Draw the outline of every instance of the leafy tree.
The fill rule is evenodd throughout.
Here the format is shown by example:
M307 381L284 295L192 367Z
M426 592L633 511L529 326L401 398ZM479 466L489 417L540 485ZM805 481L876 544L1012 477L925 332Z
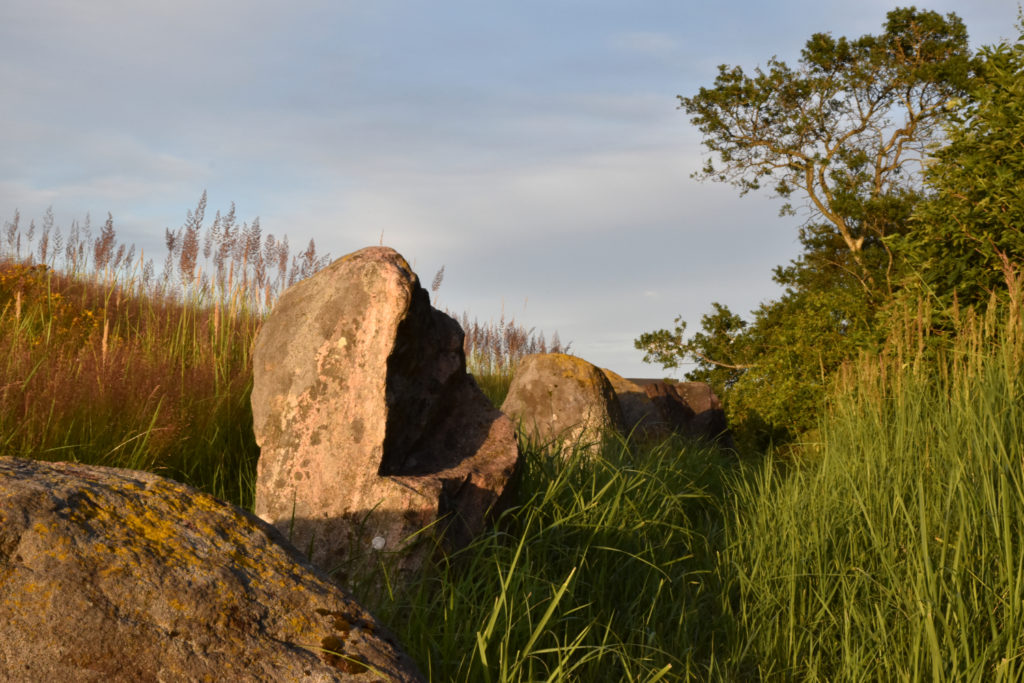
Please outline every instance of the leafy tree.
M674 330L659 330L641 335L635 345L646 352L645 359L673 369L690 357L696 366L685 375L691 380L708 382L725 401L729 419L743 445L761 449L770 441L785 441L814 426L816 411L833 370L844 360L875 341L874 309L866 304L856 277L841 278L818 267L818 259L831 259L839 249L834 231L809 225L800 232L808 253L788 266L776 268L773 279L786 287L782 296L755 309L749 322L719 303L712 304L713 311L701 318L701 330L686 339L686 322L677 317Z
M732 422L753 425L761 437L785 438L811 426L830 374L842 361L876 340L876 315L891 297L900 266L887 238L905 232L912 210L923 195L923 167L942 137L951 102L964 98L973 63L963 22L956 16L908 8L889 11L883 33L850 40L819 32L808 40L796 69L775 58L749 76L739 67L721 66L713 88L701 88L696 96L679 98L712 155L695 178L732 183L742 194L764 187L784 199L802 198L808 217L799 234L804 254L786 266L774 269L774 280L786 287L783 296L756 309L749 324L718 303L702 320L703 330L685 339L686 323L677 318L675 329L646 333L634 342L648 361L674 368L687 357L697 360L689 379L708 381L723 394ZM783 215L797 213L788 200Z
M980 63L967 98L955 111L947 132L949 144L936 154L936 161L926 175L933 194L918 206L913 218L914 231L893 242L912 264L915 280L942 304L951 305L955 294L960 304L970 305L987 302L993 293L1003 288L1005 264L1024 262L1024 34L1015 44L1003 43L980 50ZM1024 32L1024 17L1020 27Z
M680 97L681 106L704 135L703 143L713 155L696 177L732 183L744 194L767 185L775 195L788 199L799 190L814 222L823 221L837 232L856 266L856 274L868 289L877 284L863 253L868 247L885 245L879 240L900 224L891 220L893 204L906 204L920 188L920 172L932 146L939 140L950 102L962 96L972 67L966 29L959 17L911 8L890 11L882 35L866 35L854 40L823 33L813 35L802 51L799 66L793 69L773 56L765 69L757 68L750 76L740 67L721 66L713 88L703 88L693 97ZM782 212L794 213L791 203Z

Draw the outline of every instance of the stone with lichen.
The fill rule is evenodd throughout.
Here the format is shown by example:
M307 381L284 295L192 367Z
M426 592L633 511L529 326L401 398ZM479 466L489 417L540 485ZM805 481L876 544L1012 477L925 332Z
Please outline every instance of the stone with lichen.
M101 467L0 458L0 671L11 681L125 681L158 680L419 681L421 674L374 617L309 564L273 528L253 516L194 489L149 473Z
M391 566L390 581L413 575L436 548L462 547L485 528L488 518L507 502L520 457L512 423L490 404L466 370L462 330L454 319L431 307L428 295L405 259L388 247L372 247L349 254L284 292L261 328L253 349L254 381L252 400L255 434L261 448L256 489L256 513L279 528L312 557L313 562L343 580L383 561Z
M623 431L624 425L622 411L614 390L605 374L594 365L580 358L568 354L553 353L527 355L520 361L501 410L518 423L524 435L540 445L558 445L562 455L567 455L579 446L590 451L599 446L607 430Z

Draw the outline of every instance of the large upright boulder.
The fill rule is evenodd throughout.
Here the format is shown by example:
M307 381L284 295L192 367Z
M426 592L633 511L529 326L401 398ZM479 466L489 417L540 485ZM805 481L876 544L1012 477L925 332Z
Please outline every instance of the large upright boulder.
M323 574L314 569L273 528L253 516L194 489L147 473L101 467L0 458L0 678L6 681L317 681L422 680L413 663L402 654L383 626Z
M581 358L561 353L527 355L520 360L501 410L518 422L525 435L543 444L562 443L562 455L568 455L576 445L597 446L608 428L621 431L624 427L622 412L614 391L608 379L600 369Z
M254 376L252 403L256 439L260 445L255 512L290 537L299 548L310 551L314 563L343 579L347 570L389 560L400 574L415 571L436 544L459 548L484 529L487 515L505 504L520 457L512 423L495 409L466 372L462 330L454 319L430 307L428 295L407 262L391 248L375 247L351 253L284 292L258 334L253 354Z

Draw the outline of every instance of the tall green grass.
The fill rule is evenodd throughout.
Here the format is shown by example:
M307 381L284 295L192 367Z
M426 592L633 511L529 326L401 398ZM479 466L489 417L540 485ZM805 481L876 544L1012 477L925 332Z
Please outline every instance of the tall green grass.
M496 528L417 583L378 605L433 681L637 680L806 681L1024 681L1024 340L1018 299L1012 291L1009 306L993 307L985 317L958 311L938 326L926 309L903 312L903 326L880 355L851 364L835 388L829 410L801 448L740 461L730 454L673 441L646 448L619 441L592 458L580 449L566 462L529 445L519 503Z
M609 443L598 457L581 447L567 460L527 443L519 504L504 515L494 529L446 560L421 580L374 607L392 627L432 681L651 681L701 675L707 670L706 654L713 650L720 608L718 576L713 572L715 545L723 531L715 502L721 495L722 474L732 461L722 452L673 439L638 451L624 440Z
M817 443L806 445L804 462L795 465L770 458L751 477L736 480L721 571L729 578L735 628L726 657L762 680L842 681L847 680L1024 681L1024 360L1018 298L1011 287L1011 301L1000 317L994 306L984 318L954 313L953 340L932 349L927 316L905 314L907 335L894 339L881 358L863 358L838 385L829 415L822 420Z

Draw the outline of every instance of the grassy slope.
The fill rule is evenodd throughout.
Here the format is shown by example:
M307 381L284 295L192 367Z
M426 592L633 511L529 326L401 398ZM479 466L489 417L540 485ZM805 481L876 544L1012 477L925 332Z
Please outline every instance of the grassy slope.
M261 319L243 306L208 306L194 299L183 303L175 298L91 278L71 278L42 267L6 262L0 266L0 452L9 455L146 469L192 484L244 507L251 507L257 449L252 433L248 396L251 383L249 347Z
M553 460L529 445L519 505L489 534L414 585L375 606L400 632L408 649L435 680L890 680L1019 680L1023 673L1024 511L1024 412L1020 323L1011 315L1007 322L964 320L944 360L914 358L922 344L898 341L886 361L864 361L850 372L817 436L798 459L756 458L740 463L732 455L673 442L641 447L614 441L598 459ZM0 270L0 442L4 454L145 468L177 478L249 507L257 450L251 436L249 348L260 318L227 300L211 305L78 280L8 262Z

